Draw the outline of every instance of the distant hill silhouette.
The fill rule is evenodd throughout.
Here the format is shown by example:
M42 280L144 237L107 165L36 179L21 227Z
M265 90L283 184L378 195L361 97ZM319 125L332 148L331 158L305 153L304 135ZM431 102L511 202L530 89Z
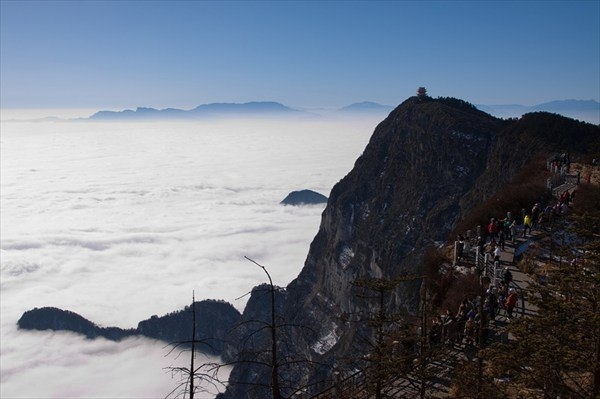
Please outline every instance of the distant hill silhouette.
M319 204L327 202L327 197L317 192L310 190L306 190L295 191L291 192L285 199L281 201L281 204L286 205L300 205Z
M183 309L161 316L154 316L139 322L136 329L124 329L116 327L102 327L74 312L53 307L35 308L24 313L17 323L18 327L25 330L40 330L69 331L80 334L90 339L101 337L111 340L118 341L130 336L139 335L170 343L188 341L192 330L192 314L190 305ZM196 324L196 340L203 341L204 346L198 347L200 351L220 355L224 348L224 340L231 329L240 321L241 315L232 305L224 301L216 300L204 300L195 302Z
M30 330L40 330L69 331L81 334L90 339L101 337L117 341L129 336L137 334L137 331L132 329L122 329L114 327L105 328L99 326L76 313L70 311L52 307L43 307L26 311L18 321L19 328Z
M92 115L88 119L97 121L102 120L123 120L198 119L239 116L243 117L260 116L298 116L307 117L316 115L309 112L295 109L276 102L265 101L263 102L231 103L215 103L203 104L189 110L173 108L158 109L145 107L115 111L101 110ZM388 114L394 107L366 101L348 105L334 112L345 115L360 115L370 113Z
M600 103L594 100L558 100L531 106L515 104L497 105L476 105L479 109L494 116L502 118L509 118L520 117L527 113L541 111L555 113L574 119L596 124L600 124Z
M246 103L213 103L200 105L190 110L185 110L173 108L160 109L139 107L135 110L111 111L99 111L88 118L91 120L133 120L156 119L191 119L227 116L231 117L236 115L243 116L285 115L286 116L308 114L302 111L296 110L276 102L250 102Z
M339 109L337 112L344 113L351 113L384 112L389 113L395 108L392 106L384 105L373 102L365 101L358 103L354 103Z
M395 107L369 101L357 102L335 110L316 109L312 111L295 109L274 101L254 101L244 103L215 103L203 104L188 110L173 108L158 109L149 107L139 107L135 109L127 109L119 111L101 110L86 118L77 118L71 120L114 121L162 120L193 120L226 117L252 117L291 116L304 118L325 117L328 113L343 116L380 115L385 118ZM478 109L498 118L518 118L527 113L543 111L557 114L596 125L600 125L600 103L594 100L576 100L557 100L531 106L515 104L487 105L483 104L475 105ZM66 119L49 116L28 121L62 121ZM9 121L25 121L18 119L10 119Z

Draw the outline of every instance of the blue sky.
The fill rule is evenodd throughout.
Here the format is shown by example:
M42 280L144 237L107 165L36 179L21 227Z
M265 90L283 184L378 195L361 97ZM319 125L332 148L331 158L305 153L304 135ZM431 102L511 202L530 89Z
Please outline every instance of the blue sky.
M339 107L365 100L394 106L415 93L418 86L426 86L431 96L453 96L477 104L536 104L559 99L600 100L600 1L396 1L377 2L347 1L221 2L99 1L1 1L0 107L5 108L77 108L120 109L140 106L190 108L203 103L222 102L277 101L292 107Z

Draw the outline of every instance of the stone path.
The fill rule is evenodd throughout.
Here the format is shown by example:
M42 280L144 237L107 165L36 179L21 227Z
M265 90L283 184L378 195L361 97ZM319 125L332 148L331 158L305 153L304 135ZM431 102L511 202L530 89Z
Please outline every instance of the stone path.
M532 282L531 278L525 273L520 270L516 265L517 259L531 243L540 239L546 234L542 231L534 230L533 233L526 238L518 237L513 244L509 242L505 247L506 251L501 254L501 264L508 267L513 276L513 280L510 285L510 288L515 288L519 296L519 301L517 307L513 313L517 316L524 316L536 314L538 310L536 306L528 301L527 293L527 288Z

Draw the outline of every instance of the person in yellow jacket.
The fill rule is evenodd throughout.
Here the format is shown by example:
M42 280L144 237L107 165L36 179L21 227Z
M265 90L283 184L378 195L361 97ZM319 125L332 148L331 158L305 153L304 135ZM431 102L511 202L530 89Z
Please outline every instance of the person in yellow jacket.
M530 214L526 214L524 217L523 224L523 237L526 237L527 231L528 229L530 234L531 234L532 219Z

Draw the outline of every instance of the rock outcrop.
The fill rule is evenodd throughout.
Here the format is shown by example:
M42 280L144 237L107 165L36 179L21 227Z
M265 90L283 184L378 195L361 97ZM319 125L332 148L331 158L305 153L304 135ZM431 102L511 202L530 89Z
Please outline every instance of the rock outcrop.
M306 190L294 191L287 195L281 202L281 204L286 205L309 205L326 203L328 199L327 197L317 192L310 190L304 189Z
M276 330L277 336L284 337L291 327L286 325L283 316L283 306L285 302L286 292L284 288L262 284L253 288L249 299L242 315L242 321L231 330L228 343L222 357L235 365L229 377L229 381L234 381L242 382L251 381L252 386L246 385L246 388L252 391L252 395L246 395L245 391L240 394L246 397L269 398L270 368L258 366L271 363L272 346L271 333ZM284 351L289 356L293 353L293 349L286 345Z

